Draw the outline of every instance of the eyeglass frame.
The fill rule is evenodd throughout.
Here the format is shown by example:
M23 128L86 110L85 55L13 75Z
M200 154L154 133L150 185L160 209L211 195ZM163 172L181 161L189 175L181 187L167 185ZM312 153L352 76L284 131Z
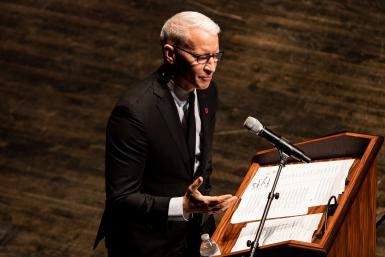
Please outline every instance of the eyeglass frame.
M197 63L200 64L206 64L209 62L210 58L214 58L214 60L216 63L220 61L224 53L224 51L220 51L216 53L212 54L207 54L209 53L203 54L199 54L193 53L177 46L175 45L171 45L175 48L183 51L189 54L194 57ZM207 58L205 61L206 62L199 62L198 59L203 56ZM219 59L218 57L219 54Z

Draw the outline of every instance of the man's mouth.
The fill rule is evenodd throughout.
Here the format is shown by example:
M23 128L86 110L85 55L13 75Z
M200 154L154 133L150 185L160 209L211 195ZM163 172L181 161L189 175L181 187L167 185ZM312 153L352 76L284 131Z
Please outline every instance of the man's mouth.
M201 76L200 78L205 81L211 81L212 80L212 76Z

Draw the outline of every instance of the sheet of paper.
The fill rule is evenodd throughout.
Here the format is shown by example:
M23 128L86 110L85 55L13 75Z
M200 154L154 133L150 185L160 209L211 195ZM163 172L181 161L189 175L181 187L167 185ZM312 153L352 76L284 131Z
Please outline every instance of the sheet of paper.
M316 230L322 217L322 213L316 214L308 215L286 218L275 219L266 221L259 242L260 246L276 243L289 240L294 240L306 242L311 242L314 231ZM254 240L259 226L259 222L248 223L241 231L239 236L235 244L232 249L232 252L244 250L250 249L247 246L247 241L249 240L253 241Z
M343 192L345 185L345 181L350 168L355 159L343 160L289 165L283 168L276 188L275 192L279 193L279 199L274 199L267 218L272 218L292 216L307 214L309 207L327 204L328 199L333 195L337 196ZM260 220L262 216L267 200L268 195L271 189L279 166L272 166L270 167L261 167L252 179L241 198L241 202L231 218L231 223L237 223Z

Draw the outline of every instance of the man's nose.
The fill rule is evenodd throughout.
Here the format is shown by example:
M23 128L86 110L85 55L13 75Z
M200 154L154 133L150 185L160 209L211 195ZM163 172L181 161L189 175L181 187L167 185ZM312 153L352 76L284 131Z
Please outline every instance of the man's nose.
M217 64L217 62L215 61L213 56L212 55L204 66L204 70L212 72L215 72Z

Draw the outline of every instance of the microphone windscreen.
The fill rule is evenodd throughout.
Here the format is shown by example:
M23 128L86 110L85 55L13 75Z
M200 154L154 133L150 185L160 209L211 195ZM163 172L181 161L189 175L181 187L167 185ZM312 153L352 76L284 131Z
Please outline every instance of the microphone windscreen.
M244 124L244 128L245 127L249 130L254 133L259 134L263 128L263 125L255 118L250 116L245 120Z

